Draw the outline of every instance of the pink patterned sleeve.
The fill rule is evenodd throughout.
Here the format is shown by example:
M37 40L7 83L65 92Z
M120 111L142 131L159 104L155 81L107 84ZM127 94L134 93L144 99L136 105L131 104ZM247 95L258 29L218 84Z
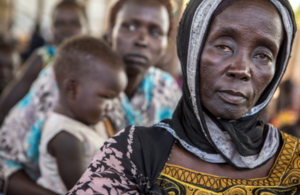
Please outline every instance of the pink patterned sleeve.
M134 182L136 177L137 172L136 167L131 160L133 137L135 127L131 125L131 127L121 131L115 136L107 141L98 152L94 157L91 163L85 172L80 179L76 184L68 193L68 195L84 195L101 194L105 195L126 194L130 195L141 194L138 185Z

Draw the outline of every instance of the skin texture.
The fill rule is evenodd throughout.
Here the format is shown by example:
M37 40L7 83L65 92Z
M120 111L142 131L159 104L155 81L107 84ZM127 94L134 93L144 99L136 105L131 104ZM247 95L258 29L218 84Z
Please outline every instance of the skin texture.
M241 0L234 3L226 9L212 21L206 42L200 60L200 84L201 102L214 116L230 119L235 119L240 117L247 113L257 101L260 95L271 80L274 74L275 63L279 49L283 39L283 29L280 17L276 9L270 2L257 0L249 1L245 0ZM238 179L248 179L261 178L267 176L274 163L279 151L264 165L255 169L242 171L237 169L226 163L222 164L212 163L206 162L185 150L178 142L171 151L172 155L168 163L181 166L187 168L204 173ZM228 90L225 95L219 92L224 89ZM245 94L245 98L242 98L237 92ZM222 31L225 27L231 30Z
M149 67L155 65L165 53L168 41L169 19L167 9L158 1L144 0L146 1L128 0L119 11L116 18L115 26L110 31L108 38L112 45L113 50L117 52L123 59L126 65L126 71L128 78L128 85L125 92L129 98L131 98L143 79Z
M277 56L283 37L283 28L281 18L274 9L266 13L262 13L267 9L267 5L263 6L256 6L260 3L256 1L252 5L244 4L238 2L231 6L213 20L209 32L201 57L200 64L200 96L201 102L214 116L232 120L237 119L249 112L272 79L274 75ZM240 9L234 10L237 4L241 5ZM254 12L253 6L258 7Z
M0 94L1 94L3 90L6 86L12 79L14 75L14 71L13 56L13 52L8 50L4 50L0 49Z
M63 87L60 90L60 96L57 105L53 111L62 114L87 125L92 125L98 123L100 119L104 117L112 108L112 100L119 95L119 93L125 89L127 82L126 74L124 70L120 69L114 69L110 67L110 64L105 61L100 60L92 62L95 67L92 74L84 75L79 78L71 74L67 75L65 79L58 85ZM56 158L59 173L68 190L70 190L76 183L88 166L85 161L84 146L76 137L66 132L61 132L54 137L48 144L48 150L50 154Z
M23 70L21 70L19 75L9 83L3 93L0 97L0 125L1 125L5 117L13 106L27 94L32 84L37 77L43 66L42 58L35 52L34 52L31 57L27 60L23 66ZM59 44L65 39L72 36L76 35L81 34L85 25L85 20L82 12L77 8L73 6L61 6L54 11L52 21L53 19L52 28L54 39L54 43Z

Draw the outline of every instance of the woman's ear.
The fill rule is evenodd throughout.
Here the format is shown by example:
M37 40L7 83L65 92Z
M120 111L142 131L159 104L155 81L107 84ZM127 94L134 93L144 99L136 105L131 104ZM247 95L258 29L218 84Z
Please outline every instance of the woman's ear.
M78 82L74 79L67 79L64 83L64 89L66 93L65 93L68 99L73 100L75 100L77 97L78 92L79 88Z

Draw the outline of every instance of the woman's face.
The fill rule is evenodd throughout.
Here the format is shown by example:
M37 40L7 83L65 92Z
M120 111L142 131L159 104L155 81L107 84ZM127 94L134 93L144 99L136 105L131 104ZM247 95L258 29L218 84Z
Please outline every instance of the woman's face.
M60 44L66 39L71 37L75 35L78 35L82 33L85 26L86 26L84 16L82 12L77 7L73 6L61 6L55 10L53 14L52 25L52 29L54 37L54 40L56 44Z
M145 74L149 67L156 64L165 52L168 40L169 20L168 12L164 5L158 1L148 0L138 1L130 0L125 3L117 14L115 24L110 35L109 34L113 50L117 52L123 59L126 65L126 70L128 77L133 77Z
M237 1L214 18L212 21L200 60L200 94L201 102L214 116L232 120L237 119L248 113L255 104L264 90L271 81L274 75L277 56L282 42L284 33L281 18L275 7L270 2L266 1L254 0L250 1L246 0Z

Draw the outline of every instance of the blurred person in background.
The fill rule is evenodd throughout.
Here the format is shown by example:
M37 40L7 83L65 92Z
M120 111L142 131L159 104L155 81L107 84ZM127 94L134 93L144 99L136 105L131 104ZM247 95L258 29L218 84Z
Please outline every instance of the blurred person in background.
M32 54L37 48L42 47L45 43L45 41L43 37L40 32L40 26L38 22L35 26L34 31L32 33L31 37L30 42L26 51L21 54L22 60L22 62L25 62Z
M15 76L19 66L18 58L19 56L11 45L2 40L0 40L0 95L1 95L3 91L8 84Z
M119 0L112 8L109 17L109 22L107 35L107 39L112 47L122 58L126 66L126 71L128 79L128 84L124 94L119 95L119 102L116 103L115 108L116 112L111 112L111 116L114 120L114 128L119 130L129 125L143 125L148 126L167 118L171 118L174 110L181 95L181 91L178 86L174 78L168 73L159 69L154 67L166 52L169 39L173 29L173 15L170 0ZM115 114L119 117L114 116Z
M277 99L276 106L276 111L273 117L271 118L270 123L276 127L277 128L281 129L285 127L286 126L290 126L296 123L299 113L299 107L296 103L295 98L297 95L297 86L293 81L288 79L288 80L283 81L279 86L280 91Z
M56 47L65 40L75 35L81 34L85 31L86 23L85 13L83 7L74 1L61 1L55 7L52 14L52 29L54 40L52 45L47 45L37 50L25 64L23 68L23 72L14 80L2 94L0 102L0 124L12 106L18 103L11 112L6 123L2 125L0 132L1 132L2 143L0 147L0 160L5 162L0 162L4 167L0 173L0 178L8 178L17 171L17 178L26 179L19 184L12 182L20 187L23 185L29 188L31 184L35 184L34 180L39 175L39 171L35 172L38 161L38 145L40 137L40 129L43 123L46 113L53 108L56 97L57 89L52 70L48 65L51 63L56 51ZM53 194L52 192L38 186L33 192L27 194L37 194L48 193ZM39 73L37 81L32 84ZM20 102L19 100L27 93L27 94ZM15 191L14 185L11 189ZM29 94L27 92L30 87ZM8 190L8 194L12 193Z
M129 84L125 90L114 103L115 109L111 112L110 119L117 131L126 126L132 124L139 124L150 125L166 118L171 118L173 112L182 93L171 75L153 67L157 61L165 52L168 40L172 27L172 14L170 0L119 0L111 13L112 18L110 23L109 40L113 49L122 59L125 63L126 67L126 73L129 78ZM41 129L48 112L52 110L57 100L57 90L52 67L47 65L40 74L38 78L31 87L30 91L11 111L7 118L6 118L0 131L0 156L4 159L5 173L4 175L8 185L8 194L19 194L15 190L29 194L52 194L50 192L34 183L39 176L38 162L39 158L38 146L40 139ZM18 188L14 188L17 184Z
M300 107L299 102L300 90L298 85L291 80L287 79L289 80L283 81L280 85L280 91L279 95L277 99L277 104L275 116L271 119L270 123L274 125L275 127L279 128L283 131L298 138L300 138Z
M41 70L47 66L51 62L56 51L56 47L60 44L66 39L84 32L87 26L85 14L83 7L78 4L74 1L68 0L64 0L57 4L54 9L52 15L52 24L53 40L53 44L44 46L36 50L31 56L25 63L21 70L19 75L8 85L6 89L0 97L0 125L11 108L21 99L22 99L29 90L31 85L37 77Z

